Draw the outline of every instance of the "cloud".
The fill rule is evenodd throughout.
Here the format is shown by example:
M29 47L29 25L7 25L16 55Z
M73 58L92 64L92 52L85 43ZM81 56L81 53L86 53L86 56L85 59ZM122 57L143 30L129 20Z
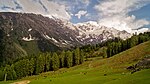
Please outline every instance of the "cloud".
M3 12L17 12L30 13L41 14L45 16L51 17L53 16L64 19L70 20L71 18L74 14L75 13L79 10L85 10L90 3L90 0L0 0L0 11ZM78 15L77 13L78 17L80 17L85 14L82 14L83 12L84 11L80 12L78 12L82 15Z
M86 10L90 3L92 3L92 0L50 0L56 2L60 4L62 4L66 6L66 10L72 12L72 13L76 13L77 11L83 9L81 10Z
M79 20L81 18L81 16L85 16L87 13L87 11L81 10L80 11L79 10L77 14L74 15L78 17Z
M136 29L144 26L150 24L147 20L143 19L135 19L137 18L133 15L129 16L129 12L137 10L146 5L150 3L150 1L148 0L109 0L105 1L106 0L102 1L97 5L94 7L99 13L99 24L104 25L109 27L113 27L119 30L125 30L129 32L132 32L132 29Z
M68 20L72 18L71 17L67 11L66 8L66 6L62 4L57 3L57 2L45 0L0 0L0 9L1 7L0 11L3 12L19 12L28 13L32 13L41 14L45 16L56 16L56 17Z
M90 0L79 0L79 1L87 6L90 4Z

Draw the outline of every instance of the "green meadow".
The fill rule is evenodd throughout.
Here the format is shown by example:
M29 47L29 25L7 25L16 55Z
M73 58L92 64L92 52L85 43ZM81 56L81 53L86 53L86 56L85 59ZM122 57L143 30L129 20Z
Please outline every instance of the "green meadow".
M139 71L136 72L132 74L130 73L132 72L126 69L127 67L135 64L141 60L143 58L148 55L150 55L150 41L143 43L127 50L116 55L112 57L103 59L99 57L91 58L90 57L90 61L87 61L80 65L69 68L63 68L56 71L52 71L40 74L41 75L36 75L23 78L17 81L21 81L28 80L31 82L28 84L150 84L150 69L146 69ZM6 82L0 82L0 84L7 84L15 82L16 81L8 81Z

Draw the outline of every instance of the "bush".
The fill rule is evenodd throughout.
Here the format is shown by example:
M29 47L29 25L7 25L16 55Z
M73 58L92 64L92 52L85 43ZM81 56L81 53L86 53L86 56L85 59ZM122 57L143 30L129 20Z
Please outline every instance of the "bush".
M4 79L4 73L1 69L0 71L0 81L3 81Z

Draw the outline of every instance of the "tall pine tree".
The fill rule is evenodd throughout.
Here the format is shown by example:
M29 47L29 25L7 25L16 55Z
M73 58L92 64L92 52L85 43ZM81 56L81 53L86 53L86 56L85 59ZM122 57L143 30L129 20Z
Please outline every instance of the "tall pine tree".
M67 51L65 57L65 66L69 68L70 67L73 65L73 55L71 51Z
M54 52L52 56L52 68L54 71L59 69L59 64L60 66L59 62L59 58L57 54L57 53Z
M76 65L80 64L80 49L78 48L76 48L74 52L74 57L73 55L74 61L74 65Z

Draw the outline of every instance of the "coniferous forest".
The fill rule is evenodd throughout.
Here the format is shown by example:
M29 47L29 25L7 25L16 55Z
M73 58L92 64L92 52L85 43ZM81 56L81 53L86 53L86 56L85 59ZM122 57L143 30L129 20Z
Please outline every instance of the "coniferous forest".
M139 44L147 41L150 40L150 33L142 33L144 34L134 35L130 38L125 40L118 39L120 38L111 39L107 41L94 45L88 45L67 50L52 52L40 53L37 55L35 55L27 56L11 60L12 59L8 60L12 62L10 63L8 63L2 59L0 59L1 60L0 76L0 80L12 80L19 79L23 77L40 74L40 73L50 71L55 71L61 68L67 68L78 65L83 63L83 62L88 60L88 58L95 57L97 57L108 58L126 50ZM0 54L3 55L5 55L1 52L4 50L0 50ZM1 47L3 47L2 44Z

